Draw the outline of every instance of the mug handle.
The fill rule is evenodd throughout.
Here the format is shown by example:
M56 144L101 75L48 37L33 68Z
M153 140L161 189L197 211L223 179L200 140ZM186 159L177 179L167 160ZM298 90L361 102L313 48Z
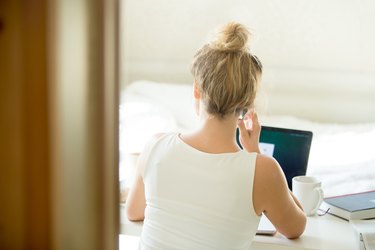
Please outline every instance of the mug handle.
M324 196L323 191L321 187L317 187L313 190L316 191L318 193L319 197L316 207L312 210L312 213L315 214L323 201Z

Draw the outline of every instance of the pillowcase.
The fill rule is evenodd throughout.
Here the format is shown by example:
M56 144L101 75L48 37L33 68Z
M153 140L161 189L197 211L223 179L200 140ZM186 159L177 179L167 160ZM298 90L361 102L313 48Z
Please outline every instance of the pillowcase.
M125 154L138 153L142 151L144 146L154 134L161 133L177 131L177 124L172 114L166 109L158 105L150 103L137 101L133 101L120 104L119 118L120 126L120 154Z
M183 131L190 130L198 125L198 118L194 111L193 84L184 84L162 83L147 81L135 81L126 88L122 96L122 102L127 102L136 99L141 99L150 103L152 103L169 111L175 119L178 126Z

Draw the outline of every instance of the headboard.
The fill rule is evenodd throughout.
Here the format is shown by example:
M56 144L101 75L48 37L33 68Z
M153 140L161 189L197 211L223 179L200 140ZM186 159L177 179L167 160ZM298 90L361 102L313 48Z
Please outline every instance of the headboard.
M321 122L352 123L375 122L375 36L373 25L375 21L375 2L350 0L346 1L334 0L301 1L293 0L278 1L206 0L177 1L161 0L156 4L151 0L123 0L121 14L122 23L121 28L122 66L121 73L123 88L135 80L146 80L190 84L194 81L189 73L189 66L194 53L205 41L208 32L228 21L239 21L251 28L253 35L251 42L251 51L260 58L265 67L258 103L259 109L266 114L291 115Z

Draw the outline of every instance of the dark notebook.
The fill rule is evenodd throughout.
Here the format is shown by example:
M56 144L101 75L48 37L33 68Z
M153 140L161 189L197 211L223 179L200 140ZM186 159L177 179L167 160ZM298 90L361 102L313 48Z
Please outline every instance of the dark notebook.
M348 220L353 219L366 219L375 218L375 190L372 191L357 193L350 194L332 197L325 198L323 203L320 210L325 210L329 213Z

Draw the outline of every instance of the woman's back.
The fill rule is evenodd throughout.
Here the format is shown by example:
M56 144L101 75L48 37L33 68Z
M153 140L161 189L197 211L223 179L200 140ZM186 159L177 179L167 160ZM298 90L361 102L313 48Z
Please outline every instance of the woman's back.
M289 190L280 166L274 159L259 154L259 140L261 127L256 112L252 110L263 67L257 57L251 54L247 44L249 32L243 25L236 23L229 23L222 28L215 39L202 46L195 54L191 68L194 79L193 92L195 109L200 119L200 123L196 130L179 136L175 134L153 139L143 151L139 160L134 184L127 199L127 213L130 220L145 220L141 240L141 248L148 249L248 249L257 230L260 214L265 214L280 232L289 238L296 238L303 232L306 222L306 218L298 201ZM242 152L236 142L236 127L240 132L240 142L244 149Z
M141 247L148 249L248 249L255 234L260 218L254 211L252 200L256 153L249 153L245 151L239 151L234 153L212 154L202 152L188 145L176 134L168 134L159 139L155 144L150 152L144 171L145 195L147 202L145 217L141 240Z

